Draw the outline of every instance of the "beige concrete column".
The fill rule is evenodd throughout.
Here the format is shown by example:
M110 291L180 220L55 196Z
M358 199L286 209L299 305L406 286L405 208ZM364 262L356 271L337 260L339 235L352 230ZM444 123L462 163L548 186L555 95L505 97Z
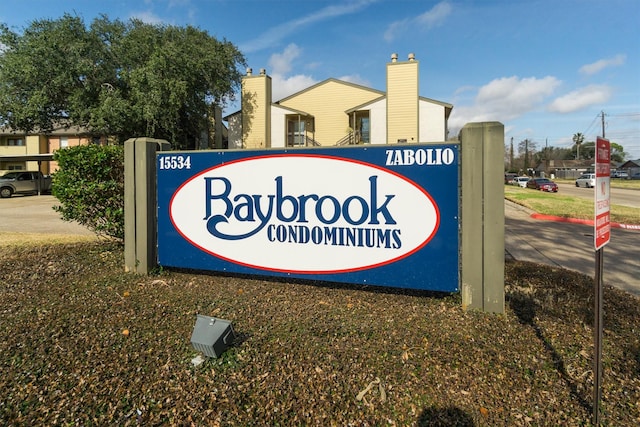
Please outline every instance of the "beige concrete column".
M147 274L157 266L157 225L156 210L157 202L156 179L156 151L167 151L171 147L167 141L145 137L143 138L132 138L125 141L125 231L125 271L143 274Z
M464 309L479 309L487 312L504 313L504 165L504 125L498 122L484 122L482 123L470 123L464 126L460 133L461 179L462 204L461 209L461 285L462 301Z

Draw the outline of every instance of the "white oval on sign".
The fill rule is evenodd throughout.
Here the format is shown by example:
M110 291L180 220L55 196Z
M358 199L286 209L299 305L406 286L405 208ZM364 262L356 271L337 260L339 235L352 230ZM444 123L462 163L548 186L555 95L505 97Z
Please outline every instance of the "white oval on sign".
M406 257L423 248L436 233L440 220L438 208L429 194L408 178L378 166L350 159L329 156L301 154L279 154L246 158L218 165L194 176L181 185L171 199L169 211L173 226L186 240L203 251L226 261L253 268L272 271L310 274L317 273L327 274L363 270L391 263Z

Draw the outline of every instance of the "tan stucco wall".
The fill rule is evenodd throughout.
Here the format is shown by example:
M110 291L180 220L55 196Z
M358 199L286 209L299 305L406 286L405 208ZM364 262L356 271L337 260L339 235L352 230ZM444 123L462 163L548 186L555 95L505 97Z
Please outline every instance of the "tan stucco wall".
M418 76L418 61L413 60L404 62L393 62L387 64L387 139L388 143L397 143L399 139L404 139L408 143L420 141L419 128L419 112L418 101L419 97Z
M344 112L354 106L364 104L380 97L380 92L333 80L329 80L323 84L318 85L291 98L282 100L279 105L305 112L315 117L315 140L323 146L331 146L348 134L349 122L349 116Z
M258 75L256 76L244 76L242 83L242 119L244 148L271 148L270 132L271 114L270 110L271 104L271 77L264 75Z

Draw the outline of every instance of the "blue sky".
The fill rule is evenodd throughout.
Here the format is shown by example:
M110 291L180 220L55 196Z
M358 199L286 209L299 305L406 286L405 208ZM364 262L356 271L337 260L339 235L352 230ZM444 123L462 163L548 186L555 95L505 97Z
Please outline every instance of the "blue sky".
M328 78L337 78L385 91L386 64L394 52L403 60L412 52L420 62L420 95L454 105L449 127L455 134L466 122L499 121L505 125L505 144L513 138L514 144L528 138L539 146L571 147L574 133L582 132L590 142L602 134L601 113L605 114L605 137L624 146L631 159L640 159L640 0L632 0L229 0L38 0L0 1L0 20L18 33L34 19L56 19L66 12L83 17L87 25L100 13L112 19L138 18L150 23L196 26L217 38L231 41L243 52L254 71L264 67L273 79L274 101ZM228 107L224 114L238 110L235 104Z

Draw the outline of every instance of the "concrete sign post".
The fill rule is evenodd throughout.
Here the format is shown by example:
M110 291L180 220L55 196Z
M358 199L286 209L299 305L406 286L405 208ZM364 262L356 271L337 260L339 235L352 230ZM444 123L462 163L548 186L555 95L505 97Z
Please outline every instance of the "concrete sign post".
M447 292L461 292L463 308L504 314L504 194L502 165L504 126L497 122L465 124L457 142L256 150L165 151L170 143L149 138L135 138L125 142L125 270L146 275L159 265L233 273L407 288Z

